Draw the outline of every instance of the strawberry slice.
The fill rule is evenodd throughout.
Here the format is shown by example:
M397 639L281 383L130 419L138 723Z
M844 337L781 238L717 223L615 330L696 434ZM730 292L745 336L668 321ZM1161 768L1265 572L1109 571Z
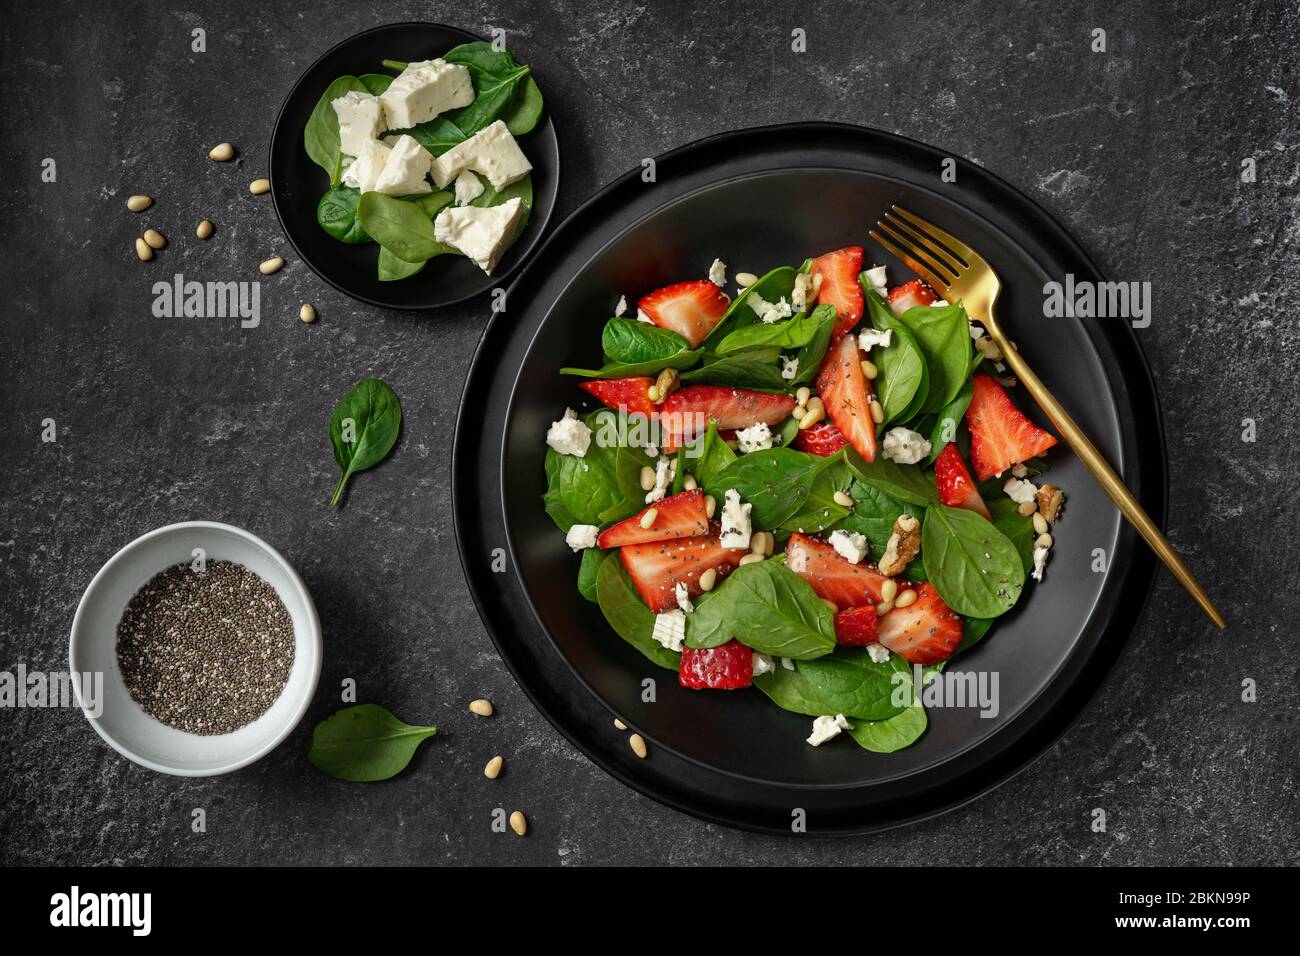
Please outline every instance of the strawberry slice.
M709 527L704 492L698 488L665 498L641 511L636 515L615 524L598 535L599 548L609 548L689 537L709 535ZM641 527L642 517L653 508L658 512L650 528Z
M926 306L938 300L939 296L927 285L919 279L915 279L889 290L887 297L887 302L895 315L901 315L909 309L918 306Z
M832 422L823 422L806 429L799 431L790 445L797 450L823 457L830 457L848 443L842 432Z
M863 373L856 339L846 335L839 343L830 347L819 370L816 385L827 414L853 448L868 461L874 461L877 446L874 422L870 414L868 381Z
M630 414L639 414L652 419L658 410L656 405L649 396L649 388L654 385L655 379L648 377L629 377L624 378L601 380L591 380L580 382L578 386L611 408L620 409Z
M937 457L934 464L937 490L940 500L944 505L972 510L991 521L992 517L977 488L955 444L949 443Z
M751 686L753 673L753 653L750 648L733 639L720 646L702 649L684 647L681 655L679 679L681 686L694 689L737 689Z
M962 639L962 622L960 616L951 610L928 582L916 588L917 598L914 603L904 608L895 607L879 619L879 643L901 656L910 663L923 665L937 663L950 657Z
M673 284L652 292L640 300L639 307L656 326L674 331L688 340L693 348L699 345L719 322L726 311L729 301L719 286L706 279Z
M852 329L861 318L864 308L864 296L859 280L865 249L859 246L850 246L823 255L813 260L811 266L811 274L821 276L822 280L817 299L817 304L830 303L837 311L836 333L845 333Z
M834 624L837 644L847 646L864 646L878 642L878 615L874 606L867 605L842 611L835 615Z
M716 422L719 430L745 428L761 422L772 426L788 417L795 406L795 398L786 395L704 385L693 385L672 392L660 407L661 445L665 451L676 450L684 440L706 431L709 419Z
M977 372L973 381L973 397L966 413L966 419L971 435L971 461L977 477L981 480L1000 475L1010 466L1042 454L1057 444L1057 438L1030 422L1015 406L1003 388L989 375Z
M835 603L841 610L869 605L873 606L881 601L881 587L889 579L879 574L875 567L864 563L855 565L843 558L827 543L796 532L791 535L786 550L786 563L788 568L805 579L819 596Z
M738 565L744 553L723 548L716 533L707 536L696 536L620 547L620 557L641 597L649 608L656 613L678 607L675 589L679 582L685 583L690 597L696 597L702 592L697 580L706 569L715 568L720 579Z

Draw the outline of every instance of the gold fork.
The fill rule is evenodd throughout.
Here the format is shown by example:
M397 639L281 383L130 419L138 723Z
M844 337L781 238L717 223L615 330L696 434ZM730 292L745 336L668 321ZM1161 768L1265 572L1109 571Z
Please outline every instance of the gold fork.
M1188 568L1111 467L1015 349L994 317L994 307L1002 285L992 268L978 253L936 226L895 205L877 223L869 235L929 283L946 301L962 302L970 318L982 324L1012 370L1102 488L1206 614L1222 630L1227 623Z

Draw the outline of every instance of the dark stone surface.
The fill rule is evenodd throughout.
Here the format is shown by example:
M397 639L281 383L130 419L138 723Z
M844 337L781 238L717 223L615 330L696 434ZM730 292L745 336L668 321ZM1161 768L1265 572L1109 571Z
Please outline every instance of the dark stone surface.
M340 297L289 255L268 200L247 194L263 163L275 109L296 75L327 46L376 22L434 16L426 3L240 3L36 5L3 28L3 321L0 500L0 668L65 669L69 622L85 584L116 548L162 523L199 518L230 521L264 537L294 561L316 597L325 627L326 663L314 707L288 742L255 766L220 779L182 780L151 773L114 754L73 709L0 711L0 861L31 863L856 863L1299 863L1297 709L1295 448L1300 150L1296 57L1300 15L1292 4L1186 2L1174 13L1143 6L974 3L862 4L858 13L726 0L707 5L468 3L435 14L472 30L506 27L512 49L535 69L561 131L565 168L560 214L644 157L721 129L809 118L864 122L931 142L1000 173L1063 219L1113 278L1153 282L1156 317L1140 335L1162 393L1173 479L1170 533L1233 624L1220 636L1163 573L1140 632L1098 701L1046 757L988 797L922 826L871 838L825 841L752 836L705 824L650 802L598 772L533 710L500 663L469 599L451 533L448 451L462 379L487 315L484 303L427 316L383 314ZM332 710L343 677L405 718L446 728L399 779L378 786L345 785L320 776L304 759L311 726ZM336 477L324 426L337 397L365 374L382 375L403 398L407 430L396 454L335 513L323 507ZM262 324L152 318L150 284L161 276L244 280L272 253L286 253L288 267L262 284ZM533 827L526 841L490 831L493 808L524 808ZM155 263L137 263L130 242L149 223L172 238ZM209 163L206 149L226 139L240 148L236 164ZM466 700L490 696L499 714L485 723L465 713ZM136 191L158 198L145 216L126 213L124 199ZM486 782L480 768L497 751L509 761L500 781ZM321 320L308 328L295 318L300 302L315 302ZM191 28L207 29L208 52L190 53ZM807 29L808 53L790 53L792 28ZM1092 28L1106 29L1109 52L1089 52ZM207 244L192 237L203 216L218 226ZM58 443L40 442L42 419L58 421ZM1258 682L1259 703L1241 702L1243 678ZM190 832L194 807L207 809L207 833ZM57 159L57 183L40 181L43 158ZM1239 181L1242 159L1257 160L1258 181ZM1095 807L1107 809L1107 833L1089 829ZM1258 442L1241 441L1242 419L1257 421Z

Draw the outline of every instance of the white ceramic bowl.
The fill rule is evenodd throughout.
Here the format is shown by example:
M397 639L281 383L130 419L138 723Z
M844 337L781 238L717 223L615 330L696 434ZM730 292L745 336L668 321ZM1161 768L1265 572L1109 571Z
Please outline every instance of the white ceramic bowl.
M239 769L266 755L288 736L303 717L317 688L322 658L322 634L316 608L302 580L281 554L247 531L216 522L187 522L165 526L141 536L117 552L94 577L78 605L70 636L70 668L73 673L103 673L102 711L97 718L79 692L78 700L95 730L117 751L137 763L159 772L185 776L211 776ZM249 568L273 587L293 620L295 639L294 665L278 700L255 721L229 734L209 736L195 735L167 726L144 712L127 691L116 658L116 628L127 603L144 584L167 567L192 561L194 548L203 548L208 561L229 560Z

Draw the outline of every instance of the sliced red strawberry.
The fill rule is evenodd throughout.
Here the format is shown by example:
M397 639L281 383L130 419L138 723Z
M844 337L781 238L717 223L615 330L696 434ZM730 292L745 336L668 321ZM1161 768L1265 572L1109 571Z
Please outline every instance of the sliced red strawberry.
M641 597L649 608L656 613L678 607L675 590L677 583L685 583L690 597L703 593L697 581L704 571L714 567L720 578L725 577L739 562L746 552L724 549L715 533L708 536L694 536L650 543L624 546L620 550L620 557Z
M831 545L799 533L792 533L786 548L786 563L788 568L805 579L819 596L835 603L841 610L869 605L873 606L881 601L881 587L889 579L879 574L875 567L864 563L854 565L838 554Z
M879 642L912 664L932 664L948 659L962 639L962 622L960 616L951 610L928 582L916 588L917 597L914 603L904 608L895 607L879 619Z
M948 506L968 509L980 514L991 521L992 517L975 484L955 444L949 443L937 457L934 464L937 491L941 502Z
M649 388L654 385L655 379L648 377L630 377L604 380L595 379L580 382L578 386L611 408L620 409L630 414L640 414L652 419L659 409L649 396Z
M823 422L798 432L790 445L797 450L823 457L830 457L848 443L842 432L832 422Z
M698 488L665 498L641 511L636 515L613 525L598 536L599 548L609 548L689 537L709 535L709 527L704 492ZM653 508L657 512L652 525L648 529L641 526L642 517Z
M813 260L811 266L811 274L821 276L822 280L817 299L817 304L829 303L835 307L837 312L836 332L845 333L852 329L862 316L864 305L864 295L858 279L865 252L861 246L850 246L823 255Z
M919 279L915 279L889 290L887 297L888 304L895 315L901 315L909 309L918 306L926 306L938 300L939 296L927 285Z
M676 332L688 340L694 349L718 325L730 302L719 287L707 279L673 284L652 292L640 300L639 307L656 326Z
M817 376L816 385L827 414L854 449L868 461L874 461L877 449L875 427L870 411L870 385L861 368L861 358L855 338L847 336L828 350Z
M1044 453L1057 443L1057 439L1028 420L1015 406L1003 388L989 375L977 372L973 381L973 397L966 413L966 419L971 435L971 461L977 477L981 480L1000 475L1009 467Z
M835 616L834 622L837 644L848 646L864 646L878 642L878 615L874 606L866 605L838 612Z
M679 681L682 686L694 689L737 689L751 686L753 673L753 653L751 649L733 639L720 646L703 649L684 647L681 655Z
M795 399L785 395L706 385L693 385L672 392L660 407L661 447L667 451L676 450L684 440L706 431L709 419L715 421L719 430L745 428L761 422L772 426L788 417L795 406Z

